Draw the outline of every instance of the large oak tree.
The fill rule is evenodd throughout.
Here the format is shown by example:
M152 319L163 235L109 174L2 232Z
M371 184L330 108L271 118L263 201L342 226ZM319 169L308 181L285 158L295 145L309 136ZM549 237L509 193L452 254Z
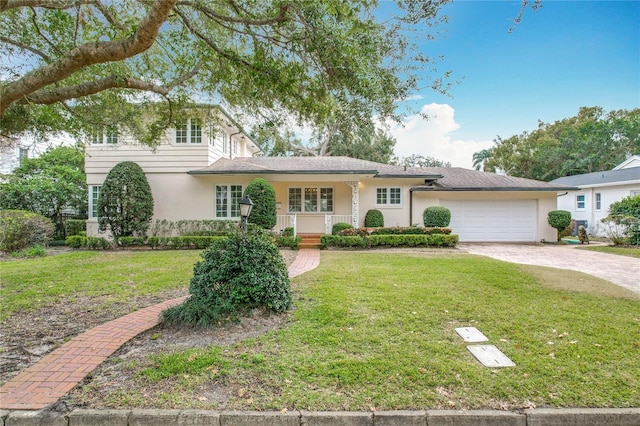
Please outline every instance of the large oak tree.
M292 117L299 123L321 129L328 122L346 132L371 123L372 117L387 118L396 116L398 100L406 99L418 88L427 85L438 91L447 90L447 74L436 70L432 59L419 54L411 40L432 37L441 19L439 9L447 0L399 0L394 7L386 4L387 15L382 16L376 1L362 0L125 0L0 0L0 53L2 60L0 75L0 134L10 136L26 131L66 130L76 134L89 134L94 127L117 125L131 132L142 141L153 144L189 102L221 103L255 115L269 122L284 122ZM140 112L153 109L153 114Z

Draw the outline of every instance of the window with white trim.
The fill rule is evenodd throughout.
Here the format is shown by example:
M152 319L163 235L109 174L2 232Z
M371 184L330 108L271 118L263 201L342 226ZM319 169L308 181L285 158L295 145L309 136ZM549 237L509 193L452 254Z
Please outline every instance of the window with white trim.
M600 211L602 208L602 200L601 193L595 193L595 210Z
M292 188L289 188L289 195L288 212L295 213L316 213L320 212L324 213L333 212L334 206L334 193L332 187L296 187Z
M631 190L630 193L631 196L635 196L640 195L640 191L638 190Z
M198 118L190 118L188 120L176 123L175 134L175 138L174 140L176 144L202 144L202 121Z
M376 189L376 205L381 206L400 206L402 202L402 196L401 198L402 191L400 187L380 187Z
M584 210L585 208L586 203L585 200L585 195L576 195L576 209L579 210Z
M98 202L100 193L101 185L93 185L89 187L90 194L89 192L89 219L94 219L98 218Z
M239 203L242 199L242 194L243 190L242 185L215 185L215 217L218 218L235 219L240 218L240 208Z
M91 143L95 145L103 145L105 144L110 145L114 145L118 143L118 133L115 127L110 126L101 129L97 129L91 136Z

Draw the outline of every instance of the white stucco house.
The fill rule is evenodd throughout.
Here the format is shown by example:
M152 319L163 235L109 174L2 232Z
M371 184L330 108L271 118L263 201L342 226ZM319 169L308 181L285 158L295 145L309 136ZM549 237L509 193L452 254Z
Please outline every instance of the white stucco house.
M558 201L558 209L570 211L573 219L582 224L586 221L587 231L592 235L602 235L605 229L600 220L608 216L610 204L629 196L640 195L640 154L631 157L613 169L608 171L590 173L564 177L553 180L551 183L577 187L577 190L570 190L559 194Z
M154 151L131 140L114 136L99 138L86 148L85 164L89 191L89 218L87 228L88 235L97 235L96 203L102 183L113 166L122 161L134 161L142 167L151 186L155 205L154 218L171 220L196 219L239 219L239 202L245 187L253 178L262 177L269 181L275 189L278 220L275 231L294 226L298 234L329 234L333 224L341 221L362 227L367 210L378 209L384 214L385 226L407 226L422 223L422 213L426 207L436 205L447 206L452 212L451 226L461 241L555 241L556 231L547 224L547 212L556 209L557 192L572 188L565 185L511 177L458 168L413 168L394 166L345 157L262 157L260 148L228 114L216 106L217 121L207 123L206 117L196 115L177 128L168 131L163 141Z

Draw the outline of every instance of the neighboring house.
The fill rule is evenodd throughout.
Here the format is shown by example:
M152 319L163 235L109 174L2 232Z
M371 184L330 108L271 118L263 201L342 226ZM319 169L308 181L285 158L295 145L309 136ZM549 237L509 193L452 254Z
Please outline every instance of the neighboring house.
M275 231L293 226L297 233L330 233L332 225L339 221L363 227L366 211L377 208L384 214L385 226L422 225L422 213L427 206L446 205L452 212L451 226L462 241L555 241L556 231L547 224L547 212L556 209L556 193L561 190L574 189L566 186L457 168L405 168L345 157L255 157L261 150L225 112L218 108L221 125L205 127L201 118L197 117L168 133L164 142L154 151L130 141L126 145L120 140L108 142L106 138L86 148L86 169L90 199L90 217L87 228L88 235L97 235L96 202L101 184L112 167L122 161L136 161L145 172L153 193L156 219L239 219L239 202L248 183L256 177L264 177L275 189L278 220Z
M18 139L8 147L0 149L0 175L12 173L20 164L25 158L37 158L47 150L52 147L63 146L70 146L75 143L69 136L62 136L52 138L47 140L25 137Z
M590 235L603 235L605 229L600 220L607 217L610 205L626 197L634 195L640 195L640 155L635 155L611 170L564 177L553 180L551 183L577 187L578 189L560 193L558 199L558 209L570 211L573 218L581 224L585 224Z

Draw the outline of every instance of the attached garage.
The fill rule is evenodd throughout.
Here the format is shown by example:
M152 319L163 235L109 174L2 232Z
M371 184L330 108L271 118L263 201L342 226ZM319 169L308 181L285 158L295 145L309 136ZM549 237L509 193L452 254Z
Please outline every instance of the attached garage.
M527 242L536 241L538 220L537 215L537 200L441 200L441 204L451 210L451 227L460 237L460 241L471 242L485 241L490 242Z

